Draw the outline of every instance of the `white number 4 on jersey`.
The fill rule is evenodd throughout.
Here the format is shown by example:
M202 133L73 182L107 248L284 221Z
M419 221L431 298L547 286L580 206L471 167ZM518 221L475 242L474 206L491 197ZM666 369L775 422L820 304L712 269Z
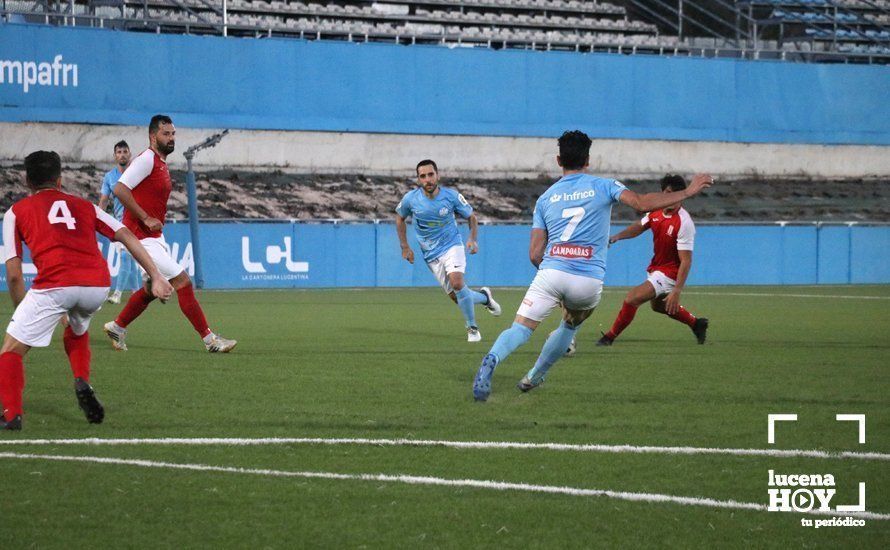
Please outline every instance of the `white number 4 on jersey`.
M54 201L51 207L48 216L48 220L50 224L55 224L64 223L69 230L75 230L76 222L64 200Z

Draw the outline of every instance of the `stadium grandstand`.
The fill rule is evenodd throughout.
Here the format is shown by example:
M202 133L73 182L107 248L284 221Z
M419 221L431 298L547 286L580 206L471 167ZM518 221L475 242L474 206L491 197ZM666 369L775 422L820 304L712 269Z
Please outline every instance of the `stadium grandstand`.
M199 34L251 37L287 37L311 40L373 41L403 44L439 44L445 46L649 54L824 62L887 63L890 58L890 0L615 0L611 2L571 0L429 0L413 1L387 0L368 1L208 0L1 0L0 15L4 21L67 26L88 26L140 32Z

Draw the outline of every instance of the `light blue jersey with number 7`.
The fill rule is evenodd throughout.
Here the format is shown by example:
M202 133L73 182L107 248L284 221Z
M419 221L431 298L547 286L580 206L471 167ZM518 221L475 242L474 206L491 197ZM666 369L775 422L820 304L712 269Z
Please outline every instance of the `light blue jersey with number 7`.
M539 269L552 269L603 280L605 272L612 205L618 201L621 193L627 189L623 184L613 179L600 178L586 174L572 174L562 178L550 187L536 202L533 218L533 228L547 230L548 238L544 258Z

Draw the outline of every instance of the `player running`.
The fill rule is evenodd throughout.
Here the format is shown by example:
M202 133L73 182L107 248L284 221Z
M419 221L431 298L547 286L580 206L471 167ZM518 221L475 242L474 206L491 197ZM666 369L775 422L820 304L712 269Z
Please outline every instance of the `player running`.
M113 189L128 165L131 158L130 148L126 141L122 140L115 144L113 149L116 167L105 174L100 192L99 209L104 212L111 201L113 215L118 221L122 221L124 213L124 205L113 195ZM118 275L114 283L115 290L109 295L107 301L114 304L120 303L123 290L131 290L139 287L136 268L132 258L125 250L121 243L116 243L119 257L119 268Z
M151 256L164 278L170 281L176 291L180 308L202 339L207 351L226 353L236 347L237 341L221 337L210 330L203 311L195 296L191 281L184 268L177 263L171 255L162 231L166 216L168 199L173 186L166 162L167 156L175 150L175 128L171 119L165 115L156 115L150 120L149 131L150 148L135 158L114 187L114 194L123 204L125 208L123 223L134 233ZM116 350L127 351L126 341L127 328L149 305L156 298L148 290L147 286L134 292L116 320L106 323L103 328Z
M497 365L528 340L532 333L557 305L563 306L563 321L559 328L550 334L534 366L516 386L524 393L542 384L549 369L566 351L583 321L589 317L600 300L604 276L612 205L618 201L639 211L650 211L663 208L695 195L712 184L712 177L703 174L697 175L686 190L669 193L636 194L616 180L597 177L583 173L589 164L589 150L592 143L587 135L577 130L565 132L558 140L559 152L556 160L563 170L563 176L538 199L535 206L529 254L532 264L539 269L521 304L511 328L503 331L483 360L474 379L473 394L476 401L485 401L490 396L492 375Z
M477 238L478 222L472 208L463 196L453 189L440 186L436 162L427 159L419 162L416 169L419 186L405 195L396 208L396 225L403 258L413 265L414 254L407 241L406 217L413 217L416 234L425 262L445 291L461 310L466 322L468 342L479 342L481 337L475 318L475 304L483 304L490 313L497 317L502 313L489 288L481 286L480 291L471 290L465 283L466 258L463 244L455 219L455 213L468 220L470 235L465 248L472 254L476 254L478 250Z
M681 203L677 202L663 209L649 212L640 220L608 239L610 244L639 236L647 229L651 229L653 235L654 255L647 269L648 275L647 280L629 291L610 330L597 341L597 346L610 346L626 327L630 325L639 307L647 301L651 303L652 310L666 315L689 326L700 344L705 343L709 323L707 318L697 318L680 305L680 296L691 268L695 229L692 219ZM678 175L666 175L661 182L662 192L669 193L685 190L687 186L685 179Z
M89 202L61 191L61 160L56 152L36 151L25 158L26 182L31 191L31 196L14 203L3 218L3 238L8 287L15 309L0 350L0 402L3 408L0 429L19 431L22 427L24 377L23 358L30 348L48 346L58 321L67 319L63 340L73 375L77 400L89 423L102 423L104 410L89 382L91 355L88 330L91 319L107 297L111 280L106 261L99 251L96 233L121 242L152 277L152 294L167 299L174 289L160 274L146 251L135 236L115 219ZM29 248L38 273L26 294L22 268L23 244Z

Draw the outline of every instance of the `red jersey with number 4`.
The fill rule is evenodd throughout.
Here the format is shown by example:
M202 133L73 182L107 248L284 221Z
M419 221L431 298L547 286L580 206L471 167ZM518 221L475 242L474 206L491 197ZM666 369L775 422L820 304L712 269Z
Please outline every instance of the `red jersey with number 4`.
M157 219L163 224L166 217L168 200L172 189L172 184L167 164L153 150L149 149L137 156L131 163L120 177L120 182L130 189L137 204L151 217ZM123 222L140 240L146 238L157 238L162 236L162 231L150 231L130 210L125 210Z
M685 250L692 251L694 246L695 226L688 212L681 207L676 211L666 214L662 209L648 213L642 218L641 223L645 229L651 229L653 235L654 255L646 272L660 271L670 278L676 280L680 263L678 250Z
M23 258L23 244L29 248L38 273L31 288L40 289L76 286L97 287L109 287L111 282L106 260L102 255L96 237L97 232L111 239L123 225L88 201L51 188L40 191L15 203L4 215L3 226L4 261L16 257Z

